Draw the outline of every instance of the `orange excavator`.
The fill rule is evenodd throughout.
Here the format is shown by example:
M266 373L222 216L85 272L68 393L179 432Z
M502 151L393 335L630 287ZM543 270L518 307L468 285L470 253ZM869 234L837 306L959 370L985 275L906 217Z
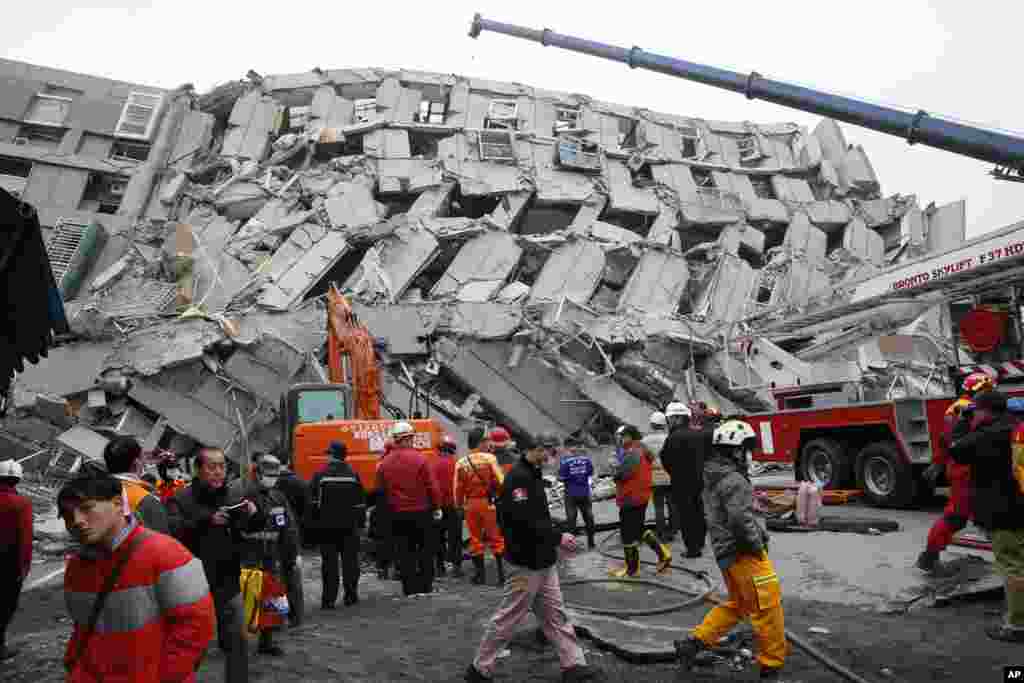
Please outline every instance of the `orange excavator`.
M372 335L358 319L345 297L333 285L327 293L327 355L329 384L294 384L281 399L280 411L282 442L289 454L296 475L307 481L327 463L326 449L332 441L342 441L347 447L347 461L358 474L365 490L371 494L376 491L376 467L384 452L395 420L381 418L381 373ZM413 419L408 421L415 430L414 447L429 457L437 457L444 432L435 419Z

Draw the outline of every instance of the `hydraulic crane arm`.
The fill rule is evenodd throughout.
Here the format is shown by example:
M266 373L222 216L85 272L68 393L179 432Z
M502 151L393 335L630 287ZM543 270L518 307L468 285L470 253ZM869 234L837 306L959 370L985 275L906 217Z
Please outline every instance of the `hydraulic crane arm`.
M347 300L333 285L328 293L327 350L330 382L338 384L347 384L351 386L355 404L354 417L359 420L381 420L380 387L380 373L372 336L366 326L358 321Z
M1024 139L984 128L963 124L933 116L922 110L912 113L766 78L754 71L744 74L647 52L637 47L624 48L557 33L547 29L539 30L488 20L476 13L469 35L475 39L484 31L491 31L627 64L632 68L641 68L701 83L745 95L749 99L758 99L904 138L911 144L919 143L1012 169L1024 180Z

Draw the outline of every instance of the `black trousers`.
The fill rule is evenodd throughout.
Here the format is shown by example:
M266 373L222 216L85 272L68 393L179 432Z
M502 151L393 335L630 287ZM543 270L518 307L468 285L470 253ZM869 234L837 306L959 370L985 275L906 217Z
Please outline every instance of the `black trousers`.
M624 547L639 544L643 533L647 506L645 505L627 505L620 508L620 536Z
M322 603L333 606L337 600L339 589L339 582L343 583L344 596L357 596L358 583L360 574L359 555L360 538L356 529L349 530L333 530L321 532L321 538L328 540L319 545L322 561L322 570L323 592ZM339 575L339 555L341 560L341 579Z
M577 532L577 521L578 513L582 515L584 522L588 539L592 541L595 534L595 522L593 512L592 500L590 496L581 496L577 497L565 496L564 503L567 523L569 527L569 532L575 535Z
M391 520L391 529L397 544L398 554L398 564L401 574L403 592L406 596L419 593L430 593L433 588L436 536L431 511L422 512L398 512L393 514Z
M443 508L443 519L435 525L437 536L436 556L439 563L445 561L457 566L461 564L463 556L463 522L461 511L456 508Z
M674 497L670 486L654 486L652 499L654 504L657 534L662 541L667 542L673 538L677 530L678 518Z
M23 584L17 559L13 560L6 560L0 559L3 564L0 568L0 648L6 644L6 633L17 609L19 598Z
M231 590L219 589L212 592L217 618L217 632L220 649L225 653L225 683L247 683L249 679L247 644L244 633L246 627L243 601L240 593L231 594Z
M686 487L673 485L673 492L676 506L678 510L681 534L685 545L689 553L701 552L705 545L707 530L701 491Z

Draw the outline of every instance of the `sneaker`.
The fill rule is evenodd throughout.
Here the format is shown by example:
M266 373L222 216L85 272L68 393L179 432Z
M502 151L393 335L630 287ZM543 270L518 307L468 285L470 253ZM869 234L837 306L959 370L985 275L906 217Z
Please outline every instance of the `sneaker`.
M597 677L598 673L595 669L587 665L578 665L569 669L563 670L561 679L562 683L575 683L581 681L592 681Z
M688 636L686 639L673 641L673 646L681 668L685 671L692 669L695 660L697 656L704 648L703 642L693 636Z
M475 666L471 663L467 669L464 676L464 680L470 683L483 683L494 680L490 677L486 676L477 670Z

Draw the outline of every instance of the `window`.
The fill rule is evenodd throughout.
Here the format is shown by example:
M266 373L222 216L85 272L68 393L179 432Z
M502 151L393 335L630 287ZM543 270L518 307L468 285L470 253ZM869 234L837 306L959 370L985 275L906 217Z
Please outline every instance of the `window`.
M79 206L79 210L108 214L116 214L118 210L129 180L123 177L109 174L91 173Z
M488 116L486 118L484 124L484 129L511 130L518 130L518 120L517 116L518 108L518 103L514 100L492 100L489 106Z
M304 130L311 116L312 106L296 106L288 108L288 131L297 132Z
M561 166L580 170L601 172L601 165L600 147L596 144L587 143L582 140L568 137L560 137L558 143L558 161Z
M770 176L766 175L751 175L750 180L756 196L762 199L778 199Z
M680 129L682 141L682 156L685 158L692 158L697 156L697 150L700 137L698 129L694 127L685 127Z
M61 143L65 133L65 129L48 125L28 124L23 124L19 129L17 137L13 140L15 144L26 144L41 145L55 147Z
M627 118L618 118L618 141L620 147L627 148L636 146L636 134L639 122L637 119Z
M648 163L643 163L636 167L630 166L629 169L633 185L637 187L652 187L655 183L651 167Z
M115 140L114 144L111 149L110 158L114 160L128 162L145 162L148 158L151 147L149 143L124 140Z
M32 164L26 160L9 157L0 157L0 175L14 176L27 178L30 174Z
M355 112L354 119L356 123L367 123L376 119L377 111L377 103L376 98L364 98L362 99L356 99L354 103Z
M581 130L580 121L581 113L579 107L574 107L555 105L555 113L554 134L562 132L574 131Z
M515 161L516 157L513 145L513 135L510 131L488 130L481 130L479 135L480 159L488 161Z
M691 172L694 180L698 188L715 188L716 186L714 178L710 170L699 168L691 168Z
M761 150L760 143L755 135L748 135L737 140L737 147L739 151L740 159L742 163L749 163L754 162L764 157L764 155Z
M149 139L152 135L163 98L161 94L137 92L131 92L123 108L115 130L115 137L121 137L141 139Z
M442 125L445 123L445 119L447 107L447 103L443 101L439 101L421 100L419 110L414 117L414 122Z
M24 120L29 123L45 126L63 126L69 113L73 100L68 97L40 93L34 97Z
M339 420L348 418L348 411L345 393L340 391L321 390L299 392L297 399L297 422L301 424L331 420Z

